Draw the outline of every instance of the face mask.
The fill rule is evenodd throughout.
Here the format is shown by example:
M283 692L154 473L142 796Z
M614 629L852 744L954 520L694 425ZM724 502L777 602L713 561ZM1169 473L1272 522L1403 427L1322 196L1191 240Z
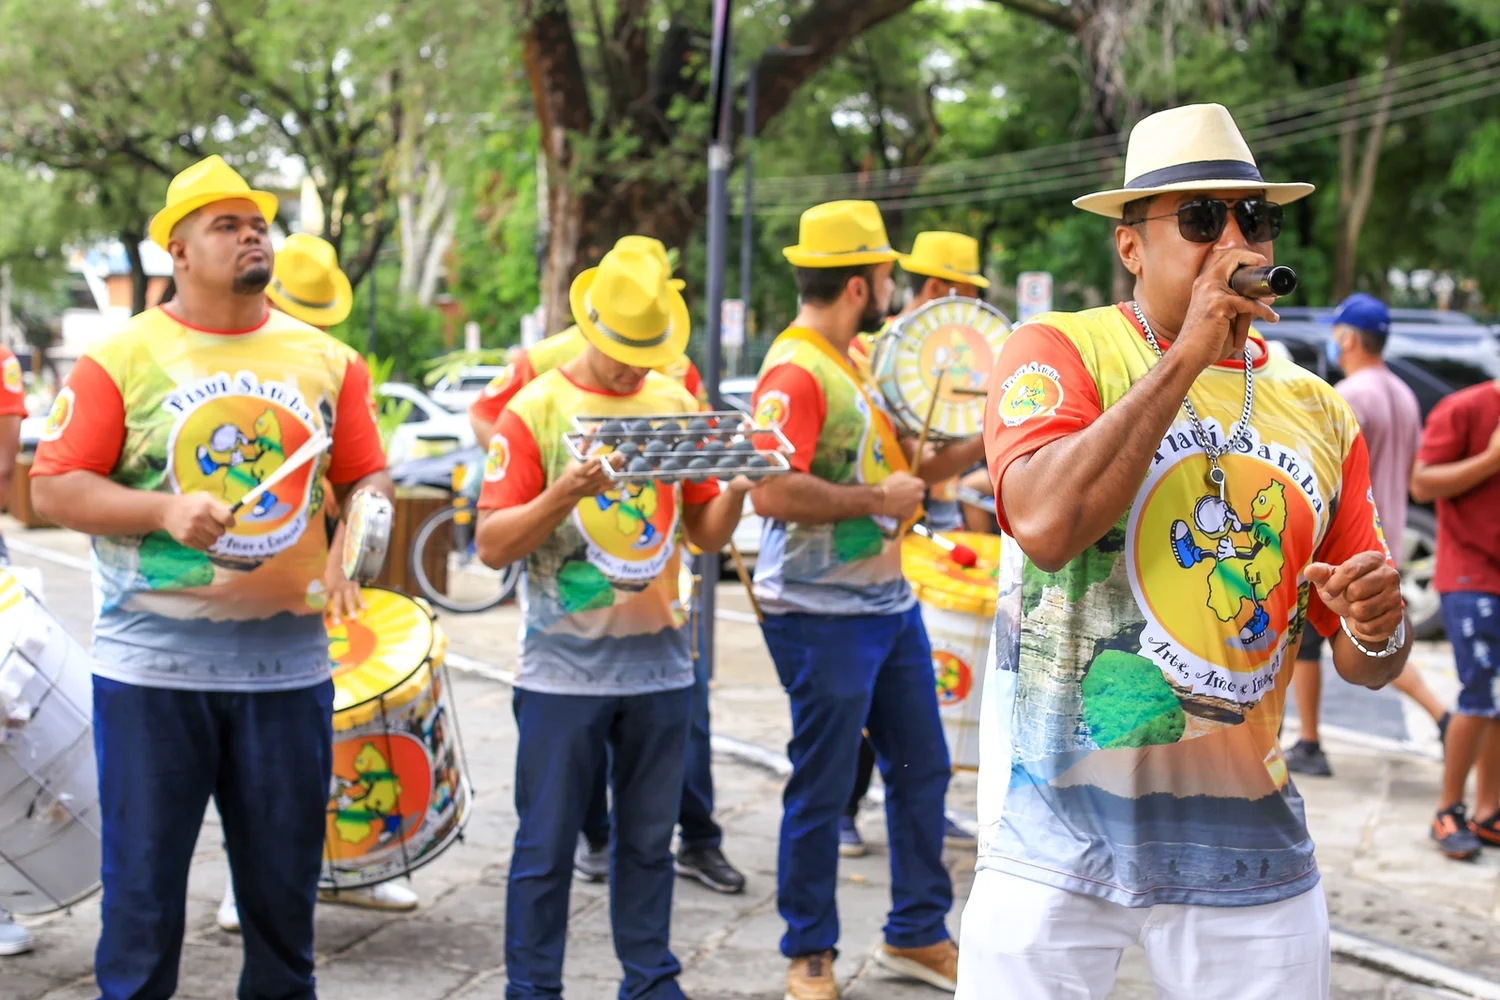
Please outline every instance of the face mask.
M1329 364L1335 367L1340 366L1341 360L1341 351L1336 338L1330 337L1325 343L1325 354Z

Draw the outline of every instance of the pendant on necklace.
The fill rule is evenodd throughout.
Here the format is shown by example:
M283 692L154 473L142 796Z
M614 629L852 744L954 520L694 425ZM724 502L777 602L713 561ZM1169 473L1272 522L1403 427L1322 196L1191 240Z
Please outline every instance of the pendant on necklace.
M1211 466L1208 475L1208 480L1212 486L1216 487L1221 500L1227 501L1226 477L1224 471L1216 464Z

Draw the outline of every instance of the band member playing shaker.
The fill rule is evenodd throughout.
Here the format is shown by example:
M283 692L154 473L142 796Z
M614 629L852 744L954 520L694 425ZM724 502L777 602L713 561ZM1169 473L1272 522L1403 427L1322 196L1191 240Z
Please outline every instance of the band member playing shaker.
M36 508L62 526L93 535L99 610L94 629L94 731L99 769L104 895L95 973L104 1000L171 996L176 988L189 867L207 801L214 797L223 824L244 933L243 998L313 998L313 915L320 873L331 765L333 688L324 620L330 552L323 519L325 479L341 497L363 488L392 493L373 413L369 373L360 355L331 337L268 307L264 293L274 266L268 228L278 205L214 155L176 176L149 235L173 257L176 297L138 316L80 358L51 412L33 471ZM298 467L288 464L300 452L316 456Z
M680 357L690 336L687 307L662 263L646 251L615 249L573 282L573 315L588 345L581 356L537 378L515 395L500 416L487 456L478 543L481 559L495 568L526 558L522 603L525 616L513 708L519 732L515 798L519 818L506 901L507 1000L560 997L575 846L606 746L613 802L610 873L611 917L616 951L624 968L621 996L667 1000L683 997L675 979L682 969L669 947L673 885L672 832L678 816L694 686L691 641L677 586L683 534L705 552L719 552L736 527L751 482L738 476L723 491L715 482L612 481L601 463L621 461L623 453L594 454L582 463L572 460L563 439L576 415L621 417L699 412L699 402L676 382L652 370Z
M723 830L713 818L714 796L710 742L709 683L706 661L696 661L692 726L689 738L679 819L680 843L675 862L677 873L695 879L719 892L738 893L745 887L745 878L725 857L721 847ZM490 441L501 412L520 389L539 376L582 356L589 343L576 324L532 347L515 352L502 373L496 376L469 409L469 420L482 447ZM575 855L575 874L583 881L603 881L608 877L608 835L607 769L602 756ZM707 396L697 368L687 356L679 353L654 370L679 383L706 408ZM664 244L653 238L631 234L620 239L614 248L648 253L670 273L671 262ZM671 285L680 291L686 283L672 278Z
M1270 304L1231 287L1270 264L1285 204L1311 194L1311 185L1266 182L1226 108L1195 104L1152 115L1136 125L1129 139L1123 188L1079 198L1076 206L1113 220L1117 253L1135 279L1134 300L1079 313L1044 313L1011 334L991 375L984 433L1000 521L1007 534L990 672L984 691L978 872L964 915L959 995L963 1000L1107 995L1124 947L1140 943L1161 996L1320 1000L1329 994L1329 917L1300 800L1276 739L1302 629L1331 637L1334 665L1347 682L1378 689L1399 675L1409 647L1399 587L1372 499L1366 447L1354 415L1330 385L1290 361L1272 356L1251 323L1278 319Z
M788 927L780 945L789 961L785 995L793 1000L832 1000L839 995L832 964L840 930L835 897L841 819L855 780L861 729L867 727L886 786L892 873L892 906L876 960L896 973L953 991L958 952L944 925L952 900L952 883L942 861L945 793L951 768L939 716L929 643L914 594L902 575L898 535L917 516L927 483L912 474L891 420L849 360L849 345L861 330L874 330L887 313L897 252L891 248L879 210L872 202L844 201L817 206L802 214L798 244L783 251L796 270L801 309L792 326L778 337L764 360L753 402L757 427L779 427L794 446L793 473L758 485L751 498L766 521L755 578L755 591L765 614L763 632L791 707L793 736L787 750L794 770L785 789L778 864L778 907ZM958 471L938 456L920 470L940 480Z

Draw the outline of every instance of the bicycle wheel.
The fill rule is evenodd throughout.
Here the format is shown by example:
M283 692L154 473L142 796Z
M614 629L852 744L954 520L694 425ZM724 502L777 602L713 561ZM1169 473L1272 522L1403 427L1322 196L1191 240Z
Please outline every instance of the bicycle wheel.
M519 581L522 563L516 563L498 570L487 567L478 558L474 540L475 510L465 503L444 508L433 513L421 524L412 542L411 563L414 577L423 597L439 608L458 613L475 613L495 607L512 595Z

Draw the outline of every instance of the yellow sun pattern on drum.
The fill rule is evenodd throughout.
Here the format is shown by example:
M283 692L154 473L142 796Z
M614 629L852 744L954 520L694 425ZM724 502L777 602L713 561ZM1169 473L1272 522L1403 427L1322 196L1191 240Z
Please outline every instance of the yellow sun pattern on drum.
M1010 328L1004 317L972 299L940 300L894 323L875 341L869 361L873 378L898 423L912 434L919 432L941 375L943 388L932 419L931 430L940 440L969 438L982 432L984 396L960 391L983 389Z
M14 575L7 571L0 569L0 615L20 605L25 598L24 588Z
M1001 555L1001 538L997 535L967 532L947 532L943 537L973 550L979 558L975 566L965 568L955 562L945 550L929 540L912 534L902 542L902 569L919 600L947 610L989 618L994 614L998 573Z
M431 616L414 600L396 592L377 588L362 588L361 592L366 608L353 622L336 625L328 622L330 657L334 665L335 711L346 709L392 690L428 660L435 645L435 625Z

